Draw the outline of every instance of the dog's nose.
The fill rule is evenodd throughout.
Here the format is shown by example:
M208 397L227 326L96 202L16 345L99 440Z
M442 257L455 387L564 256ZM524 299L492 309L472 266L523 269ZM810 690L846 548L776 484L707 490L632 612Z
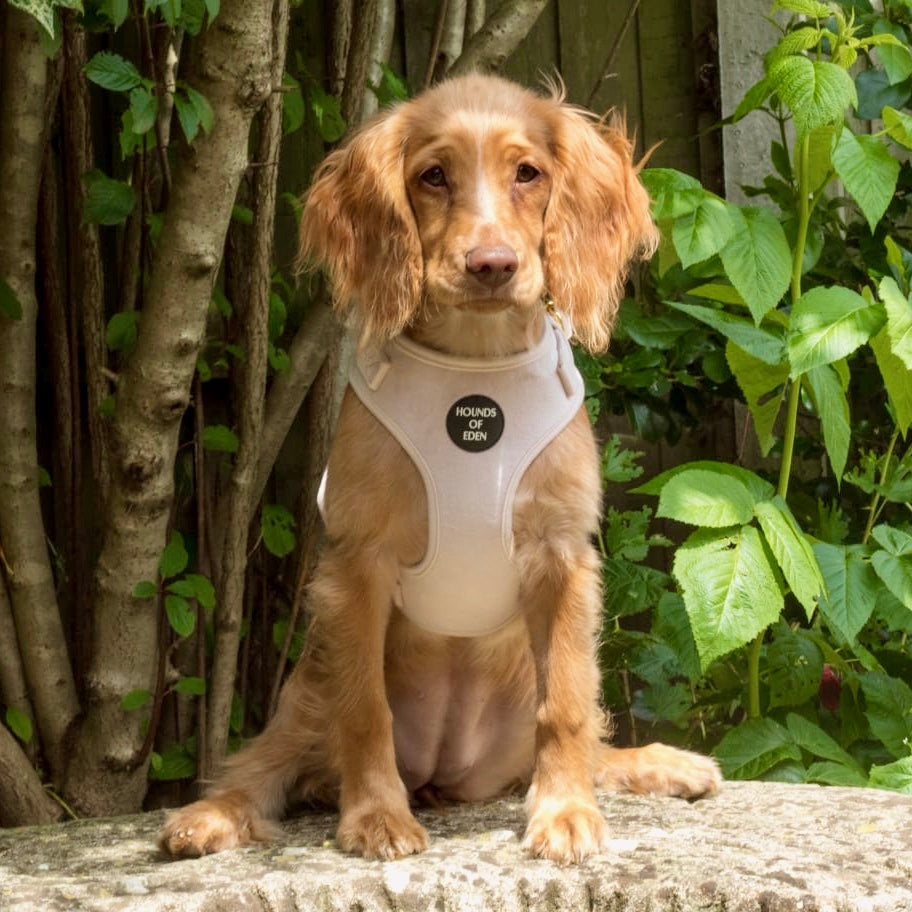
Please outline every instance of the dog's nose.
M466 269L480 281L492 287L496 287L506 283L512 278L518 267L518 258L516 252L509 246L502 245L490 247L484 246L475 247L466 254Z

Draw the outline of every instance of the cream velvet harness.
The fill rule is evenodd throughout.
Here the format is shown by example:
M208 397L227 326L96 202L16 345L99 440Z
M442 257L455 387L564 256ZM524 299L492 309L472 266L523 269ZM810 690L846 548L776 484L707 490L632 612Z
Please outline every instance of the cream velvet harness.
M406 450L424 480L428 509L428 544L426 554L417 565L400 567L395 603L417 626L442 635L473 637L490 633L506 625L519 611L520 572L513 558L513 507L516 490L529 464L575 415L583 400L583 380L576 368L567 338L550 315L540 341L531 350L503 358L479 359L446 356L400 335L381 349L360 353L351 371L350 384L356 395Z

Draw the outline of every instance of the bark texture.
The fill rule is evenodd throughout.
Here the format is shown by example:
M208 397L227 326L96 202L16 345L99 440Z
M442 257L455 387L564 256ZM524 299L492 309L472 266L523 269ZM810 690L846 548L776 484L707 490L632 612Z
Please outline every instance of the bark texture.
M203 778L220 764L226 752L243 613L249 522L257 501L256 474L260 460L267 365L269 303L278 160L282 135L282 95L272 92L263 108L252 191L256 206L254 213L251 266L241 284L240 306L243 323L243 345L247 356L239 367L238 425L240 444L225 503L227 528L220 568L219 596L216 606L216 627L207 710L206 752L200 768ZM282 82L288 31L288 4L283 0L276 0L273 13L271 84L277 88Z
M460 57L450 69L448 75L459 75L474 71L486 72L497 71L530 31L547 4L547 0L506 0L490 17L481 29L476 32L468 43Z
M111 484L106 511L105 538L95 573L95 613L91 661L86 681L87 712L79 733L67 781L67 796L83 813L110 814L138 807L145 793L147 757L142 756L142 715L123 711L120 701L128 691L155 686L157 617L153 600L137 600L131 595L137 582L156 578L173 499L173 474L180 422L188 404L198 351L204 336L205 320L239 181L246 167L250 121L270 92L272 0L224 0L219 15L201 38L194 84L208 99L215 115L213 133L181 151L150 278L137 345L119 381L116 412L111 435Z
M16 741L6 728L0 725L0 828L57 822L63 818L63 809L44 790L39 777Z
M36 220L42 159L47 58L40 44L37 23L32 17L11 6L6 9L6 39L0 100L0 122L4 127L0 148L0 217L4 222L0 237L0 275L15 293L23 312L17 321L0 314L0 359L4 365L0 385L0 542L5 559L8 586L26 678L51 776L60 778L65 764L64 739L79 709L59 613L39 503L35 402L37 300L35 290L36 252Z

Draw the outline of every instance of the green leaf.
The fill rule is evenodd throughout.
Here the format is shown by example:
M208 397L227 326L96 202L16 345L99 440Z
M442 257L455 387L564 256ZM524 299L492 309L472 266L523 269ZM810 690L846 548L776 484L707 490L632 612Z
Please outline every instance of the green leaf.
M157 594L158 588L155 582L150 580L142 580L137 583L132 592L132 597L140 599L147 599L154 598Z
M225 425L208 425L203 428L202 441L204 449L220 452L235 453L239 447L239 440L236 434Z
M869 305L861 295L844 286L814 287L800 297L793 307L788 342L792 378L816 367L835 362L849 355L870 338L882 325L884 317L879 308Z
M832 153L837 127L832 125L812 129L808 134L808 166L806 175L799 174L799 178L809 193L813 193L823 186L830 175L832 167ZM798 160L797 164L800 173L801 163L801 156L797 156Z
M757 109L762 107L772 92L772 87L768 79L765 77L749 88L731 115L731 123L736 123L748 114Z
M833 13L826 3L820 2L817 0L775 0L772 10L772 13L782 10L795 13L815 19L826 19Z
M755 501L768 499L774 495L775 489L771 484L749 470L736 465L708 460L701 460L680 465L661 473L638 487L632 489L632 493L655 495L659 495L662 489L672 478L685 471L692 469L703 469L717 474L729 476L738 480L750 491Z
M189 560L189 556L184 545L183 538L179 531L173 530L170 539L163 551L159 566L159 572L162 578L165 579L176 576L184 571Z
M755 505L754 512L766 540L792 592L804 608L809 620L815 610L817 600L825 589L825 583L810 543L798 525L786 502L778 495L770 500L761 501Z
M196 598L199 603L205 610L210 611L214 608L216 596L214 586L208 577L198 574L187 574L184 578L192 587L193 593L192 597Z
M903 361L894 354L886 326L881 331L871 338L869 342L884 383L897 427L905 436L912 422L912 373Z
M241 224L248 225L252 225L254 218L253 210L249 207L236 203L232 208L232 212L231 216L233 220Z
M699 181L691 176L674 169L662 168L652 168L641 171L641 178L652 200L651 213L658 222L664 219L676 219L695 209L705 197L706 193Z
M192 107L199 123L206 135L210 134L214 125L214 113L212 108L205 96L191 86L183 83L180 86L186 94L188 102Z
M897 557L912 556L912 535L898 528L884 524L873 527L872 536L876 542L890 554Z
M83 177L87 192L85 202L84 221L88 224L116 225L122 223L134 209L136 200L133 188L124 182L110 178L98 170L87 172Z
M805 376L805 381L822 426L825 446L836 480L842 479L847 459L851 434L849 407L845 386L839 373L833 365L823 365L809 370Z
M894 790L906 794L912 795L912 757L904 757L889 764L872 766L869 773L869 785L877 788Z
M142 80L141 74L134 64L116 53L105 51L99 51L84 65L84 72L90 81L106 89L113 91L127 92L141 84Z
M207 691L207 684L205 679L200 677L182 677L174 686L174 690L178 693L187 696L204 696Z
M703 669L715 659L750 642L778 618L783 606L782 590L758 531L752 525L733 530L697 530L678 549L675 555L673 571L685 603Z
M181 128L188 143L192 143L197 136L200 126L199 118L195 108L178 90L173 97L175 107Z
M782 58L813 48L820 42L823 34L821 29L810 26L804 26L785 33L775 46L765 56L764 64L767 71Z
M261 512L261 530L264 542L268 551L277 557L283 557L292 552L296 545L296 537L294 532L295 524L294 518L288 510L278 504L265 504Z
M27 745L31 742L33 735L33 729L32 722L29 716L18 708L12 706L8 706L5 712L5 721L7 726L20 742Z
M144 708L150 704L152 700L152 693L147 689L135 689L124 695L121 701L121 708L127 711L135 711Z
M283 86L286 90L282 97L283 104L282 123L283 134L287 135L296 132L304 123L306 108L299 81L290 74L286 72L283 77Z
M728 240L731 234L731 226L728 216L726 203L706 193L696 208L677 219L673 226L673 240L683 268L688 268L697 262L703 261L718 253Z
M320 86L315 84L310 89L311 108L315 116L319 132L324 141L330 143L338 141L345 133L347 126L345 119L342 115L339 99L326 93Z
M747 305L740 293L732 285L710 282L692 288L687 291L688 296L705 298L722 303L736 305L747 308Z
M813 60L805 56L789 56L777 61L771 66L768 76L774 91L791 110L799 138L814 128L841 122L848 107L857 103L857 95L855 85L850 75L840 65L824 60Z
M381 62L381 79L376 86L368 82L369 87L378 99L378 103L381 108L399 101L405 101L408 97L408 90L404 81L386 64Z
M756 502L748 488L739 479L702 469L685 469L668 481L662 489L656 514L660 518L666 518L693 525L721 528L745 523L751 520Z
M770 718L748 720L729 730L713 751L713 755L718 761L726 778L733 779L754 779L784 760L801 761L801 752L787 729Z
M725 352L728 365L742 392L752 416L762 457L768 455L775 442L774 430L788 382L789 368L787 362L772 366L755 357L730 340L726 344Z
M856 135L849 128L844 128L837 141L832 158L835 169L846 189L858 204L867 221L872 232L884 214L895 193L900 165L883 142L876 136L865 134Z
M683 600L679 594L667 591L662 593L656 608L653 632L664 640L675 652L682 670L691 682L696 682L700 677L700 661L689 620Z
M814 697L818 693L823 667L823 659L819 648L813 640L802 631L792 631L785 622L780 621L775 628L775 636L766 650L766 666L768 670L769 704L771 709L783 706L797 706Z
M875 51L876 55L888 77L890 84L900 83L907 79L912 73L912 55L907 44L908 37L903 27L880 17L876 22L872 31L874 36L889 36L898 40L878 45Z
M906 148L912 148L912 116L911 116L888 105L883 108L882 115L884 126L890 138Z
M856 760L819 726L795 713L790 713L786 719L786 725L793 739L797 745L815 756L840 764L860 772L860 768Z
M887 316L886 327L893 354L900 358L907 368L912 369L912 301L902 293L892 277L887 276L881 280L878 290L879 296L884 305Z
M830 761L814 762L809 766L804 778L804 782L849 787L865 787L869 784L867 777L857 768Z
M857 116L861 119L872 119L879 118L886 107L901 108L905 107L910 97L909 82L905 82L895 85L890 84L888 75L881 69L867 69L859 72L855 78L858 100L856 110Z
M16 321L22 320L23 312L21 305L15 292L4 279L0 276L0 314L9 319Z
M624 447L618 434L613 434L604 445L601 456L601 477L603 482L620 483L626 483L642 475L643 468L637 464L637 460L643 456L643 452L629 449Z
M783 228L774 212L764 207L739 207L729 205L728 211L732 235L721 251L721 259L726 274L747 304L755 323L759 324L764 315L777 305L789 287L791 272L791 253ZM733 340L750 352L750 347L737 340Z
M39 465L38 468L38 488L52 487L52 480L49 472L44 467Z
M912 610L912 556L897 556L885 550L878 550L871 557L871 563L876 573L891 592L907 608Z
M785 341L781 336L767 329L756 326L748 319L730 314L722 310L698 305L668 301L668 305L710 326L722 335L759 360L770 365L784 364L786 357Z
M857 547L838 545L819 542L812 546L825 581L825 593L818 606L828 626L836 631L850 644L854 642L859 632L871 616L876 603L879 586L877 577L868 561L864 559L864 550Z
M912 738L912 689L902 681L882 673L870 672L859 676L865 699L865 713L873 733L895 757L900 758L909 756L909 743Z
M130 91L130 111L132 115L132 131L137 134L144 134L154 126L158 112L158 99L142 84Z
M160 754L152 755L158 757L157 761L153 760L152 767L150 771L150 778L157 781L174 781L184 779L193 779L197 772L197 762L184 745L178 744L171 744Z
M109 350L114 351L131 352L135 346L138 336L139 313L135 311L125 311L113 315L108 322L106 329L106 344Z
M206 9L209 15L210 25L220 12L220 0L205 0Z
M197 615L185 598L174 594L165 594L165 608L168 620L170 625L177 635L183 638L191 635L196 627Z
M282 348L276 347L271 341L268 345L268 361L271 368L279 373L284 373L291 369L291 359L287 352Z

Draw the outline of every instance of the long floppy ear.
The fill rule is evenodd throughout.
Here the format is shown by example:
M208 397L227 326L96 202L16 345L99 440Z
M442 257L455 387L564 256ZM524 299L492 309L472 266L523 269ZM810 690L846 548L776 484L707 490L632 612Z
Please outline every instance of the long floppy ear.
M584 111L554 100L554 132L555 174L544 226L544 257L548 289L558 308L570 314L575 336L592 352L607 348L611 327L623 290L629 264L637 255L647 259L655 250L659 236L650 215L648 195L640 180L622 118L606 122L593 121Z
M423 269L419 237L406 192L403 169L404 131L401 109L395 109L372 120L344 146L332 152L319 167L305 199L301 218L297 266L299 271L319 265L327 266L337 309L353 308L363 338L382 339L395 335L404 328L420 303Z

